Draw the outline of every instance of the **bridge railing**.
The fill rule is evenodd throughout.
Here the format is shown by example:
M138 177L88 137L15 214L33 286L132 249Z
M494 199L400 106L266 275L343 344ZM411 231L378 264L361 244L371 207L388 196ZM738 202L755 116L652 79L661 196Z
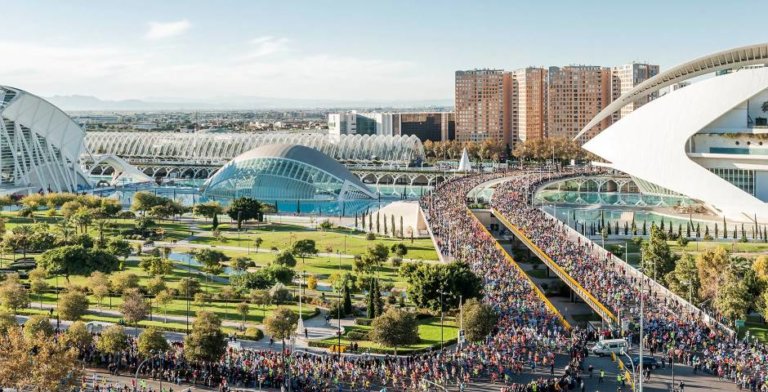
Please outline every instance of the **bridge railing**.
M510 222L497 209L492 209L493 213L500 222L511 231L535 254L565 283L580 297L604 320L611 324L618 325L618 318L594 296L572 277L545 252L529 239L525 233L516 226Z
M542 208L540 208L547 218L553 220L553 223L566 227L569 233L577 236L585 244L591 244L594 248L598 250L603 258L610 261L619 268L627 275L638 280L644 279L649 285L651 289L662 294L665 297L673 300L689 313L698 315L706 323L710 325L716 324L725 330L731 335L736 334L734 330L711 316L707 313L662 285L622 259L602 247L570 226L565 224L550 214Z

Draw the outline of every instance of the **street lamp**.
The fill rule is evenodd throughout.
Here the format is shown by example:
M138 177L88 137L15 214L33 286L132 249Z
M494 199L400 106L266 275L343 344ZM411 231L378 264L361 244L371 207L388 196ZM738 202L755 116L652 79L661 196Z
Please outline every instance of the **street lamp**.
M637 378L633 360L632 359L624 350L620 350L620 354L625 356L629 359L632 370L632 375L633 379L632 382L633 390L635 389L634 387L637 381ZM642 358L642 354L641 352L640 358Z

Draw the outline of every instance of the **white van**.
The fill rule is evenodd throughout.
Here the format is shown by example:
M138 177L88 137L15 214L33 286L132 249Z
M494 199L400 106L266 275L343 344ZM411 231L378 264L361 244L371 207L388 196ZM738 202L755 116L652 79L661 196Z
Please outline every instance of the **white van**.
M591 348L592 354L599 356L609 355L612 353L619 354L627 351L627 342L623 339L606 339L597 342L596 345Z

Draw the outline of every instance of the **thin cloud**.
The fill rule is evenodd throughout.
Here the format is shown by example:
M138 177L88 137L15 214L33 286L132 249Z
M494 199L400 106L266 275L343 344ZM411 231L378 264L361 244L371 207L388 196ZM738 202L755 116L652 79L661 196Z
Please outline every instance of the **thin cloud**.
M186 32L191 27L191 23L187 19L170 22L150 22L148 30L144 37L151 40L157 40L180 35Z
M250 42L251 47L246 57L249 58L268 56L276 53L288 51L289 49L288 45L289 41L287 38L278 38L271 36L263 36L252 39Z

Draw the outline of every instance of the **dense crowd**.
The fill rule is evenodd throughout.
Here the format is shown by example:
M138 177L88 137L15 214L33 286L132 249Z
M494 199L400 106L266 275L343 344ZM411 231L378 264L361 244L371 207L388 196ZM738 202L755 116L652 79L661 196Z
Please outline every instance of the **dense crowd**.
M520 173L496 188L492 203L495 208L580 284L615 314L637 321L640 310L639 302L642 294L644 301L644 317L645 344L651 353L657 353L666 359L687 363L699 370L735 381L742 387L762 391L768 390L768 347L747 341L736 341L731 332L718 323L707 324L699 311L692 311L678 300L654 289L648 277L638 279L627 273L626 266L616 263L603 252L596 252L594 243L573 235L562 222L556 222L530 203L530 192L537 183L564 174L546 174L542 180L540 174ZM623 332L628 339L639 342L639 335L631 330Z
M173 349L146 362L138 372L146 378L159 379L175 384L187 383L227 390L234 387L267 387L278 388L289 384L292 390L311 391L345 390L366 390L386 388L405 391L430 389L433 384L458 387L476 382L489 383L506 392L542 392L563 390L577 386L581 380L582 360L586 354L585 331L565 329L557 317L536 294L524 274L507 262L502 251L495 247L495 241L483 228L481 223L469 215L466 206L466 194L478 184L503 174L460 178L440 185L420 202L442 253L451 253L458 259L467 262L478 275L484 277L484 300L499 313L499 321L495 330L482 342L467 343L455 349L405 357L380 357L345 355L341 357L296 351L261 351L230 348L217 363L189 363L183 357L183 345L175 344ZM82 351L82 358L93 366L109 367L113 372L135 373L141 362L135 341L131 341L130 348L118 354L99 353L94 346ZM516 382L516 375L536 369L550 369L550 377L541 377L529 383ZM571 358L564 375L555 375L555 357L564 354Z

